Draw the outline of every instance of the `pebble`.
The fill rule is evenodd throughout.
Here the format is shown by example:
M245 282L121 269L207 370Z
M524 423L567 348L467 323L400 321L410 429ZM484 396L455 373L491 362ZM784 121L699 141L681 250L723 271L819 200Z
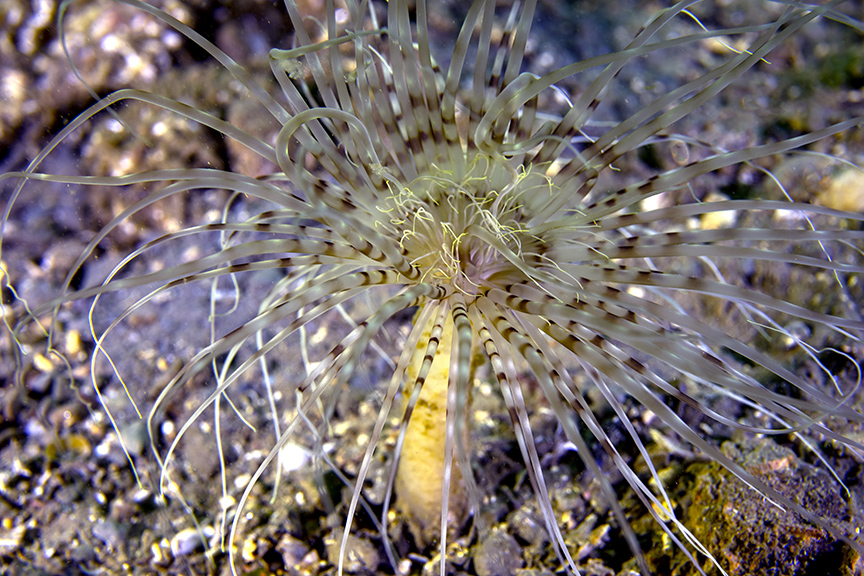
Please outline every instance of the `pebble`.
M188 555L197 550L203 548L206 542L214 533L213 529L209 527L205 527L200 531L195 528L187 528L177 533L170 541L170 549L172 554L175 558Z
M859 169L847 169L832 179L831 183L826 190L819 194L817 199L818 203L827 207L840 210L860 213L864 213L864 175Z
M349 534L343 565L343 572L351 574L368 574L373 573L377 570L380 560L377 550L368 540ZM334 566L338 566L343 533L343 528L335 528L324 541L329 562Z
M482 541L477 550L474 560L475 569L478 576L508 576L513 574L524 565L520 547L513 536L501 528L494 528L486 539Z

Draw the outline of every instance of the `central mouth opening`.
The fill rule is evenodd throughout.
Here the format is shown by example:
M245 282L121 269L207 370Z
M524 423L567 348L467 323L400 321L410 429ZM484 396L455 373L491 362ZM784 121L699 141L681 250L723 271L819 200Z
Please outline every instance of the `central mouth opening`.
M431 163L427 172L406 183L388 167L374 166L375 172L383 177L391 193L377 209L381 215L381 224L390 227L413 265L421 271L422 281L446 282L465 294L476 294L488 276L507 266L516 269L533 237L526 225L532 212L530 206L537 203L537 196L554 194L554 186L546 172L546 166L525 166L504 157L483 153L475 153L470 161L461 166Z

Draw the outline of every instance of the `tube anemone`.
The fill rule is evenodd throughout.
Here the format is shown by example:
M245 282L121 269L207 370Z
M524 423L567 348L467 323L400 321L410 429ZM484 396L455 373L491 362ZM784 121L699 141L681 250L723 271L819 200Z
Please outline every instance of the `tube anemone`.
M36 301L3 275L17 323L9 324L24 382L37 338L33 325L46 327L44 357L63 358L55 342L77 301L87 302L92 350L88 377L141 484L153 481L161 496L200 513L184 496L185 463L204 433L212 437L222 495L207 524L222 522L210 554L223 550L233 572L251 559L245 534L263 530L264 521L252 511L264 485L276 491L298 445L311 450L313 463L348 488L322 490L341 518L325 544L337 573L379 570L379 550L394 573L407 573L405 558L438 551L438 573L457 572L458 548L477 544L477 572L546 566L579 574L591 556L576 535L592 522L562 495L562 485L586 487L580 505L606 517L642 575L687 563L692 572L740 573L740 552L701 533L674 493L672 463L710 462L710 476L740 483L860 555L860 516L854 509L837 517L777 479L722 439L767 439L792 445L797 459L828 474L850 502L861 482L851 470L833 464L837 447L862 457L860 395L862 214L799 199L793 172L781 169L799 160L861 178L860 152L836 143L854 140L864 117L838 116L812 129L735 148L680 127L781 53L810 27L827 26L852 34L864 29L839 0L816 5L796 1L768 2L760 20L721 28L698 19L703 2L684 0L654 14L623 48L542 72L529 71L530 38L538 2L531 0L504 9L491 0L472 1L444 68L434 59L428 3L327 1L323 16L306 15L294 1L284 3L294 36L268 55L278 97L213 43L168 13L136 0L119 0L178 32L215 59L278 126L272 139L180 100L132 87L112 92L75 117L21 170L1 175L15 182L0 229L4 259L12 254L17 202L50 183L104 188L121 197L128 186L144 194L122 204L82 248L56 295ZM200 166L137 168L121 175L55 174L42 167L89 123L106 116L121 131L133 128L118 106L135 103L231 140L272 170L262 176ZM148 399L137 373L118 370L128 326L192 286L210 287L210 314L198 320L210 337L182 359ZM476 395L482 389L493 390L535 498L533 521L543 529L538 552L511 552L508 568L489 568L487 549L502 541L517 547L515 520L502 521L488 471ZM99 277L98 255L122 229L169 200L210 190L229 191L224 211L139 244ZM610 122L604 106L638 62L714 42L713 56L672 88L655 86L635 109ZM151 402L143 417L158 471L149 479L107 392L121 383L132 400ZM713 193L718 178L735 171L750 175L749 195L731 199ZM255 449L251 465L226 431L229 420ZM365 414L365 430L340 425L351 411ZM412 507L431 492L434 515ZM365 377L375 390L352 408ZM423 496L393 486L417 487L433 473ZM376 547L356 536L376 531ZM198 248L172 257L172 245Z

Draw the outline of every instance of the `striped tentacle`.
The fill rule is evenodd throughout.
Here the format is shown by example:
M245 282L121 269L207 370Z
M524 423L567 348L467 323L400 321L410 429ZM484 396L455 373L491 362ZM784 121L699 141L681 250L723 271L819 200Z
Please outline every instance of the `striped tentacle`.
M616 231L634 226L646 226L667 222L685 222L690 218L725 211L739 211L766 212L791 211L805 214L826 216L849 221L864 222L864 214L845 212L813 204L771 200L730 200L679 205L647 211L640 211L618 215L611 214L601 219L592 219L591 215L580 212L574 212L562 218L552 220L544 224L538 224L529 228L531 234L541 236L553 233L557 235L570 236L578 239L582 231L590 232L599 238L601 233ZM695 235L708 231L694 231ZM660 233L653 232L648 238ZM729 228L733 232L738 228ZM834 232L830 229L828 235Z
M406 258L407 254L405 249L399 242L369 226L362 219L363 214L355 215L342 212L333 213L328 211L308 211L308 217L315 218L328 224L334 231L359 252L385 267L392 268L408 280L415 281L420 279L422 272Z
M372 125L377 125L381 138L388 142L380 157L389 161L384 163L389 170L395 168L407 182L415 180L418 176L413 156L406 143L406 135L402 132L401 109L398 100L391 98L396 91L392 69L389 63L380 52L369 46L371 62L358 72L358 98L370 103L360 105L372 115Z
M738 246L708 246L699 244L683 243L664 243L647 246L634 241L633 245L602 247L602 255L610 259L621 259L671 257L677 256L699 258L731 258L754 259L800 265L842 272L862 272L861 266L830 261L822 258L791 254L787 252L773 251L760 248L750 248ZM592 251L584 250L579 250L587 256ZM826 234L823 238L830 239L835 239Z
M731 242L744 245L757 242L783 242L785 247L788 242L796 243L815 242L825 244L833 241L848 243L858 240L864 240L864 231L847 229L825 230L733 227L729 228L666 232L652 232L614 239L607 237L597 237L597 243L603 242L603 246L596 251L585 248L552 245L547 254L557 260L568 262L578 262L597 258L597 251L607 258L638 258L651 256L647 251L658 250L671 251L660 255L674 256L673 249L691 246L708 245L723 242ZM819 263L809 264L814 266L833 265L830 261L820 260ZM559 238L566 239L567 230L561 230ZM577 238L581 237L581 231L576 230L571 236ZM607 250L619 250L621 254L611 255ZM857 272L861 272L861 266L855 266ZM610 228L619 229L628 226Z
M572 321L596 331L605 333L620 341L657 338L663 336L662 327L655 325L653 321L637 317L632 311L611 305L607 306L599 300L592 305L584 300L590 296L589 291L575 298L567 296L569 300L564 301L558 296L540 290L527 282L510 284L502 289L496 288L490 289L486 294L488 298L500 306L532 316L550 317Z
M304 205L298 197L287 194L279 188L242 175L209 169L183 169L146 172L122 177L74 177L57 175L14 173L21 177L49 182L78 183L89 185L101 185L116 186L170 180L176 181L157 191L153 192L126 208L108 223L91 239L72 265L60 293L67 293L72 280L97 247L114 229L145 208L171 196L192 190L205 188L230 189L257 197L273 201L292 210L301 209Z
M430 101L430 97L437 97L437 91L434 84L430 87L425 85L429 78L420 74L424 63L419 61L413 43L407 5L401 2L388 3L388 21L391 25L389 40L389 61L392 68L395 92L399 102L401 117L399 124L404 133L414 166L418 174L426 173L437 158L439 152L432 137L432 121L429 117L436 114L438 100Z
M643 339L635 343L631 341L626 343L634 349L651 356L709 389L737 393L740 397L748 399L764 411L774 414L784 424L781 429L756 429L736 422L701 405L699 401L668 384L666 380L649 369L616 344L596 332L570 322L560 324L564 330L569 330L583 341L591 344L622 365L636 371L649 382L664 393L696 408L707 415L731 427L755 432L775 434L804 429L814 423L814 416L805 416L803 410L811 409L812 401L791 399L786 396L772 392L752 378L723 362L700 343L672 334L660 340ZM823 393L820 401L834 404L842 408L842 403L830 398Z
M515 113L507 117L500 115L499 102L498 97L510 82L514 81L519 70L524 52L524 44L532 22L536 2L530 2L523 9L517 4L512 7L500 37L494 44L494 58L484 92L482 108L478 125L471 134L472 138L483 145L482 149L487 151L496 148L503 152L508 149L508 145L522 146L532 128L536 110L536 101L529 102L527 108L523 106ZM496 118L491 136L485 135L479 139L478 128L489 114Z
M606 339L599 334L610 335L618 341L653 357L701 382L710 381L712 386L731 391L758 404L795 425L786 425L789 430L802 429L813 424L819 416L805 416L804 412L813 413L812 401L798 400L768 391L761 385L740 373L730 374L727 364L706 351L701 345L694 345L687 339L667 331L652 321L634 315L633 310L648 309L655 313L660 321L668 321L671 311L647 301L632 307L639 300L621 293L620 298L628 300L629 307L622 314L601 301L589 303L583 298L564 309L559 303L542 302L549 295L532 294L539 299L529 306L527 300L520 301L513 293L530 293L534 288L526 286L510 286L508 291L511 295L506 304L513 309L527 311L534 316L545 318L558 318L575 334L582 334L582 338L599 346ZM861 417L845 406L846 398L838 400L831 398L778 364L765 358L765 366L818 400L826 413L834 413L859 421ZM701 328L715 332L707 341L733 349L756 362L763 361L762 355L720 331L678 314L694 330ZM577 307L581 309L580 319L565 321L565 317L571 315ZM675 392L661 385L669 394ZM497 294L489 293L493 301Z
M430 300L439 300L446 297L449 291L445 286L422 283L404 288L400 293L383 304L372 316L360 323L358 327L361 331L361 335L352 347L352 354L342 371L349 375L360 360L363 353L368 347L370 340L380 329L386 320L398 312Z
M289 153L289 145L292 137L297 137L303 145L303 151L307 152L339 183L338 188L350 197L364 198L367 202L371 200L374 187L370 173L365 167L380 164L376 150L374 132L370 132L357 117L343 110L327 108L312 108L297 113L281 127L276 143L277 160L280 167L289 177L294 176L298 179L307 183L303 188L306 192L322 192L317 185L320 179L313 176L304 166L305 154L298 154L299 158L295 161ZM357 154L352 158L338 149L344 143L336 140L325 134L325 120L337 120L350 126L347 130L362 143L363 154ZM314 196L309 201L317 200L326 203L328 198L326 194L320 197ZM309 130L313 137L300 138L304 130ZM326 186L323 192L333 190L334 186Z
M489 83L495 90L492 98L487 99L484 105L484 114L473 136L482 150L497 142L501 151L509 156L518 164L527 167L531 165L536 158L536 154L527 159L525 153L534 143L533 137L541 126L535 125L537 108L537 95L518 102L511 113L502 113L502 108L507 101L502 95L528 82L534 77L530 74L520 75L525 49L536 9L537 0L528 0L520 9L518 5L514 5L498 50L496 61L507 61L503 76L498 77L498 68L494 69ZM492 131L487 130L486 125L494 118ZM505 133L509 135L505 143Z
M645 199L665 191L676 189L686 185L694 178L724 168L751 161L760 158L788 152L850 129L864 125L864 116L848 120L808 134L773 143L715 155L651 177L607 194L580 208L581 221L601 221L622 209L633 206ZM745 201L730 201L730 210L736 206L746 206ZM795 205L788 202L784 209L794 209Z
M197 407L180 428L164 456L160 455L155 443L156 436L154 427L157 415L170 396L192 376L206 365L206 360L226 352L229 356L228 362L245 340L253 334L247 334L241 339L233 338L233 332L217 340L186 363L170 382L163 388L153 405L147 419L148 432L151 438L152 449L162 469L162 486L166 485L169 472L167 466L185 433L211 405L218 401L238 379L263 359L279 344L310 322L361 291L363 287L355 287L344 291L329 298L303 313L272 314L273 310L259 314L256 319L263 322L255 332L256 336L265 328L283 319L295 317L286 327L267 341L256 347L255 352L238 366L227 373L223 372L217 379L217 385L206 399Z
M452 480L454 476L451 470L454 451L458 462L458 469L465 487L471 507L477 511L481 502L480 493L473 475L473 470L470 462L471 450L466 444L469 440L469 432L466 428L470 404L471 366L474 347L474 333L464 295L455 291L450 298L452 319L454 324L447 393L447 419L445 427L445 463L442 488L442 503L440 532L441 536L440 549L443 558L446 548L446 539L448 520L448 504L450 497ZM445 563L441 561L441 576L446 576Z
M507 66L503 78L502 87L510 84L520 74L524 57L525 49L530 31L533 22L537 4L537 0L526 0L521 8L521 12L518 17L518 21L507 56Z
M74 132L95 115L116 103L126 100L139 100L179 114L237 140L265 158L275 158L272 148L252 137L244 131L226 122L170 99L133 89L124 89L113 93L93 105L74 119L49 142L31 161L23 172L11 172L0 175L0 181L11 177L21 179L9 198L0 226L0 233L4 230L13 205L29 180L75 184L115 186L163 181L175 181L175 183L149 195L125 210L101 230L100 240L123 220L149 204L173 194L202 187L235 189L253 196L272 200L275 204L287 207L299 207L303 204L300 199L273 186L238 174L210 169L159 170L118 177L96 177L42 174L36 172L46 157ZM75 270L91 254L96 245L94 240L82 253L75 265Z
M333 83L336 81L329 72L334 72L341 70L341 66L332 71L326 71L318 54L321 48L327 48L327 42L315 43L309 35L306 28L306 20L310 17L304 17L300 12L296 3L286 0L284 3L294 29L295 37L295 43L305 59L317 90L324 106L329 108L338 109L339 105L338 100L333 91ZM317 26L325 28L320 22L312 18ZM330 37L330 41L336 40Z
M334 346L296 388L297 404L297 414L288 423L282 435L251 477L238 502L238 509L242 509L249 498L253 487L291 438L300 424L308 421L306 414L311 413L321 400L324 392L332 392L342 384L352 371L350 366L356 362L366 348L356 342L362 339L370 340L386 319L401 310L418 304L430 298L445 296L439 288L429 285L419 285L401 291L383 304L376 314L354 330ZM387 392L389 397L395 394L393 390L398 391L401 378L396 375L404 372L406 360L402 357ZM239 527L240 515L235 515L228 538L233 541ZM353 510L360 499L360 491L352 488ZM371 440L366 451L371 453L378 441ZM390 409L379 411L379 419L385 419ZM214 391L209 400L214 401L220 391ZM228 551L233 565L234 546ZM362 486L362 480L355 479L354 486ZM350 516L346 524L346 535L351 524ZM414 348L406 348L404 356ZM224 382L226 387L231 382ZM344 557L344 552L339 556Z
M119 266L111 274L111 279L105 283L65 294L40 306L38 310L45 311L66 302L155 283L164 283L162 289L169 289L177 285L245 271L295 267L319 264L335 264L344 262L345 257L353 260L366 255L348 245L319 240L277 239L252 241L222 249L218 252L184 263L153 272L127 278L112 279L120 270ZM231 263L239 259L287 252L303 253L310 256L283 257L252 262ZM157 243L172 239L170 235L153 241L138 249L123 260L123 265ZM374 261L367 260L366 265L375 265Z
M417 90L430 90L416 77L414 60L407 55L413 53L410 41L410 27L406 24L389 29L390 61L384 59L380 52L365 40L361 47L355 48L358 52L356 82L351 82L352 107L365 126L375 126L372 136L375 141L378 159L375 163L364 165L363 169L370 173L373 187L365 205L370 213L378 215L380 211L381 190L394 187L394 182L410 182L428 168L428 162L435 160L435 154L426 143L430 139L428 116L423 97ZM412 117L404 118L404 101L398 96L405 91L407 85L412 106L409 110L409 115L417 113L416 123ZM419 126L424 153L420 153L416 138L410 135L409 126ZM402 34L408 34L407 47ZM393 62L393 55L402 56ZM397 170L393 173L394 163Z
M456 120L456 110L457 94L465 65L468 49L474 29L484 4L484 0L474 0L464 20L457 39L446 77L444 89L441 99L441 114L443 122L443 128L449 154L449 167L458 175L465 174L465 164L467 160L462 148L470 145L459 133ZM466 140L474 141L474 137Z
M278 322L291 317L299 316L296 321L302 321L303 315L297 316L301 310L321 301L358 288L399 284L399 274L391 271L358 271L333 278L325 275L309 279L303 286L296 290L292 297L259 312L257 316L224 335L220 339L198 352L175 376L166 388L171 388L187 380L207 359L225 352Z
M343 105L343 110L352 111L362 125L370 127L378 125L378 121L374 115L374 100L369 99L373 89L370 85L369 77L374 76L376 67L373 63L373 53L370 49L369 39L365 37L354 40L354 50L355 56L353 76L355 81L345 81L344 86L340 91L340 99L344 100ZM357 137L356 131L346 130L340 132L341 136L348 139L350 147L346 146L349 157L356 158L361 157L357 150L369 145ZM387 154L387 147L380 139L380 125L377 130L369 130L369 136L374 144L378 157ZM336 47L331 47L331 59L338 58L339 53ZM372 179L376 187L381 183L376 179ZM347 94L341 94L347 90Z
M509 305L537 316L566 320L567 326L578 332L583 326L597 334L604 334L663 361L681 372L693 375L711 375L713 381L744 395L759 395L754 400L798 405L802 408L810 407L811 403L768 392L762 386L742 385L742 380L750 383L754 382L740 374L731 378L724 362L692 343L689 336L676 335L662 326L670 323L700 337L699 344L706 340L716 346L725 346L763 365L781 377L830 406L837 403L815 387L769 358L723 332L684 313L626 293L610 286L599 285L583 276L579 281L585 289L575 300L563 303L549 301L550 296L527 284L510 286L507 291L510 296ZM845 416L855 419L861 419L852 411L838 406ZM490 291L490 298L496 298L497 294ZM830 321L835 318L824 314Z
M611 82L629 60L625 59L610 64L586 89L573 104L571 108L558 125L554 134L560 140L549 140L537 158L539 162L548 162L562 155L565 148L563 142L573 134L580 130L600 103L600 96L603 91ZM624 49L629 50L640 47L647 43L659 30L680 13L698 0L684 0L661 12L647 25L640 30L635 37ZM558 209L549 211L554 213Z
M355 83L349 81L345 72L340 51L340 44L332 43L327 47L330 69L330 79L335 90L338 101L337 109L356 114L357 110L354 105L357 101L349 95L349 86ZM345 149L345 156L356 159L361 157L360 151L367 147L370 143L360 136L347 124L339 122L334 122L333 127L334 132L339 135L339 142ZM340 35L336 22L336 8L334 0L326 0L326 27L328 39L337 39ZM355 46L355 66L363 66L363 53L357 51ZM362 27L362 16L356 14L360 19L355 23ZM346 44L354 44L346 40ZM374 139L374 135L370 135L370 139ZM379 143L375 142L376 148Z
M371 317L359 325L357 329L361 336L346 349L348 356L333 379L339 378L339 373L351 374L356 364L365 351L371 338L379 331L385 321L398 312L429 300L439 300L444 294L443 290L428 284L421 284L406 289L389 300ZM402 387L405 371L420 338L418 333L409 338L410 347L405 347L388 386L361 463L354 482L357 487L363 486L367 477L378 441L392 411L393 403ZM354 488L346 516L345 529L340 548L339 572L341 572L353 518L361 496L361 490Z
M525 72L507 84L490 107L496 114L488 114L482 119L476 136L484 139L477 144L482 147L491 145L490 134L503 134L512 117L518 116L520 109L535 100L540 93L553 87L566 78L577 75L595 67L624 63L640 56L663 50L673 49L720 36L732 36L764 31L770 24L764 24L695 33L585 59L555 70L539 77ZM574 155L559 169L580 170L590 174L571 188L578 191L586 183L592 186L594 179L605 166L595 160L589 163L584 155L570 145L578 141L591 145L596 141L578 137L579 129L566 138L554 134L560 122L547 121L541 125L525 124L526 129L534 128L532 132L526 132L524 137L502 146L502 150L528 150L541 143L554 141L565 147L570 147ZM543 164L538 152L531 156L531 162ZM570 181L568 178L559 178L557 183L561 186ZM654 114L663 110L658 106ZM558 156L557 161L567 157Z
M625 390L644 407L656 414L672 430L726 468L744 482L773 501L799 514L810 522L822 527L832 534L854 546L853 537L846 531L823 520L819 516L767 485L736 462L729 458L718 448L703 438L681 419L663 400L652 393L642 384L641 379L646 371L645 366L633 359L624 364L597 347L580 341L567 333L556 329L555 325L549 325L547 329L550 336L564 344L584 362L592 366L610 380ZM624 462L620 463L629 469Z
M414 378L408 378L405 383L405 394L408 399L405 404L399 426L399 431L393 453L393 461L383 504L382 523L386 525L386 516L389 509L407 431L410 420L429 374L445 329L446 318L449 314L449 301L445 299L434 303L428 303L421 308L414 322L404 349L408 354L408 358L400 357L399 366L403 375L407 369L407 364L415 361L415 355L426 327L430 325L430 334L426 342L425 349Z
M560 184L575 180L577 186L592 179L602 170L610 166L624 154L642 146L650 141L650 137L663 130L677 120L685 116L725 87L720 81L732 82L731 73L737 69L742 74L751 67L741 64L742 55L722 66L711 70L702 76L669 92L638 111L627 119L620 122L597 139L576 158L570 161L555 177L556 182ZM693 95L685 101L669 109L673 104L689 95ZM763 33L769 35L771 31Z
M506 404L518 445L527 469L530 481L543 517L547 532L553 536L553 547L561 563L567 565L575 574L579 574L562 534L551 502L528 416L528 410L522 395L521 386L510 357L511 353L509 344L493 326L506 326L506 319L497 311L491 319L481 314L477 306L473 306L469 309L473 325L478 326L478 335L491 365ZM504 361L499 349L504 351Z
M558 176L562 181L577 175L587 166L609 166L624 153L642 145L653 135L671 125L720 92L731 82L749 69L766 54L789 35L778 33L784 23L782 19L769 25L747 51L743 51L736 57L700 77L673 90L641 109L631 117L619 123L596 140L584 153L587 163L582 166L571 162ZM690 94L694 94L682 103L669 109L670 105ZM798 26L803 26L804 22L797 21Z
M623 373L631 376L622 380L608 379L627 390L628 383L640 377L639 364L634 362L619 364L596 346L598 340L586 341L571 333L569 334L554 322L537 327L575 354L578 364L582 367L594 386L598 388L617 415L648 466L661 497L662 501L644 483L621 456L606 435L598 436L594 428L592 431L619 471L660 527L700 572L704 573L690 551L668 525L671 521L679 533L701 554L707 557L716 565L716 561L710 553L675 516L673 506L653 465L650 457L617 396L604 378L610 371L618 377ZM567 398L573 397L573 392L565 391L561 393ZM577 381L567 378L570 383L578 390ZM574 408L578 405L570 399L570 403ZM627 529L632 530L628 523L623 525ZM582 399L581 392L575 398ZM663 509L663 517L659 512Z
M824 406L842 405L849 396L838 402L818 391L771 359L759 354L749 346L723 332L679 309L674 309L584 277L559 274L556 290L551 282L542 298L548 298L549 291L559 294L559 299L565 303L567 296L574 299L569 305L589 312L596 310L600 322L607 321L612 325L623 325L624 330L614 337L661 359L696 378L712 371L712 365L703 363L706 359L722 367L722 363L717 357L704 355L705 342L712 342L712 346L726 346L763 365L820 400ZM763 318L774 330L785 334L784 329L756 308L741 300L733 300L747 315L748 311ZM542 305L540 295L532 286L512 287L511 292L537 300ZM714 376L730 390L738 390L740 374L732 379L724 378L722 372ZM848 329L833 326L834 317L825 314L820 323L848 335ZM814 351L804 344L803 351L821 366ZM692 348L693 352L683 363L676 355ZM643 318L650 322L647 333L641 330L645 327L635 325ZM664 353L665 345L670 342L681 347ZM685 329L688 335L668 331L662 326L673 326L672 330ZM778 395L766 399L782 403L786 397ZM632 323L633 334L626 335L626 322ZM847 418L858 419L857 415L844 408ZM580 326L572 321L570 327L577 330ZM753 392L748 384L744 389L745 393ZM574 297L573 281L579 288ZM807 402L801 402L802 409L811 405ZM659 349L652 347L652 343L661 345ZM651 293L658 292L646 286ZM583 318L579 323L588 325Z
M694 548L716 563L715 559L676 517L674 513L674 507L663 486L663 482L652 462L650 455L629 418L624 407L593 366L578 356L577 363L601 392L618 417L646 465L656 485L662 501L645 484L620 455L616 450L606 451L634 492L670 539L698 569L698 563L676 533L666 525L671 521L675 527ZM569 381L578 389L575 379L571 377L559 356L551 347L542 329L549 328L550 324L534 317L523 322L526 332L549 361L558 375L560 384L565 387ZM628 370L631 359L622 364ZM663 509L663 516L657 511Z
M670 289L696 292L755 305L803 319L861 332L864 328L864 324L861 320L838 317L808 309L768 295L759 291L705 278L689 277L630 267L622 264L609 263L589 266L579 266L561 265L562 269L569 271L581 281L589 280L636 286L650 286L654 288ZM859 271L861 267L835 264L834 267Z
M296 113L309 110L309 104L292 81L286 68L286 63L296 64L296 59L310 51L284 50L272 49L269 54L269 64L274 77L291 106L292 112ZM304 149L319 149L314 142L314 138L305 131L298 131L296 138ZM293 172L285 172L290 177L296 176ZM287 149L282 152L287 155Z
M418 63L421 75L425 101L428 113L432 141L435 147L435 154L432 158L439 162L443 162L448 158L449 150L444 133L444 121L442 116L441 105L443 93L443 75L437 64L433 59L430 50L430 40L428 26L427 5L425 0L419 0L416 6L416 27Z
M845 405L853 390L841 399L833 398L776 362L720 331L704 325L685 314L677 313L650 302L642 301L621 292L618 297L632 310L645 310L648 317L656 316L658 322L672 322L701 335L698 341L658 328L659 338L633 336L624 342L629 346L662 362L714 391L737 395L766 412L773 414L776 420L782 424L782 428L757 431L763 433L791 432L816 425L821 428L816 422L829 414L836 414L854 420L861 420L861 416ZM740 372L708 351L703 342L711 342L713 346L730 348L764 366L808 394L811 400L800 400L770 391L750 377ZM584 322L563 322L564 329L599 347L608 347L624 365L641 365L618 348L594 329L585 328ZM667 385L663 377L656 377L651 382L665 393L696 407L693 400ZM699 407L701 411L733 427L743 429L747 427ZM819 404L820 410L814 409L814 399ZM836 433L828 431L828 436L835 437Z
M156 413L174 390L188 380L208 359L233 350L245 340L284 319L294 318L287 326L256 349L254 353L222 380L206 400L201 403L182 426L161 463L163 469L179 443L181 435L244 373L253 367L278 345L308 323L369 287L386 285L387 273L380 273L376 275L361 272L332 279L315 286L318 290L299 290L290 300L272 305L252 319L202 350L186 363L161 392L148 419L148 425L153 422ZM441 294L440 290L427 284L405 289L390 299L371 317L356 327L349 336L342 340L296 390L301 395L312 389L333 387L347 379L359 358L368 347L370 339L378 332L384 321L400 310L416 305L424 298ZM300 311L315 303L319 302L309 310ZM308 282L315 285L315 278Z
M862 273L864 269L858 264L836 261L825 256L819 257L795 254L789 250L789 243L815 243L825 251L830 243L839 242L849 243L864 239L864 232L852 230L824 231L812 230L774 230L733 228L716 230L702 230L693 232L645 233L619 239L598 238L590 243L567 242L566 234L562 236L553 249L540 255L529 255L526 259L533 265L539 267L548 266L547 261L574 263L567 268L573 273L589 263L616 260L638 260L667 257L750 259L779 262L844 273ZM756 242L768 243L773 242L781 243L782 251L765 248L752 248L747 244ZM732 244L716 244L728 241Z
M350 34L317 44L305 44L294 50L272 50L270 57L271 69L294 110L294 117L284 123L277 144L277 157L283 170L295 179L311 181L313 187L303 186L309 192L319 190L313 177L303 167L304 151L309 152L316 160L350 195L362 198L369 204L374 198L373 191L381 182L365 168L377 162L377 153L386 151L375 131L367 131L363 119L368 120L368 114L364 114L365 105L354 107L348 84L339 74L339 80L318 85L326 107L310 107L310 103L300 92L286 71L285 62L296 62L297 58L304 57L318 83L317 75L323 73L317 51L328 47L331 60L335 59L334 70L343 69L337 45L359 40L356 33ZM288 145L293 135L301 144L297 163L290 158ZM358 76L366 76L365 50L359 49L357 53ZM335 34L335 21L328 23L334 27L331 32ZM343 138L333 137L330 133L341 134ZM355 93L354 101L359 101L360 95ZM345 147L345 153L339 150L340 145ZM331 91L335 86L338 96ZM373 160L363 157L370 154Z
M609 166L624 154L643 145L649 138L690 113L704 102L714 97L799 29L828 9L826 5L823 9L810 11L794 18L792 13L772 24L748 49L726 63L710 71L698 79L676 89L647 106L597 140L582 154L579 162L570 162L555 178L556 183L563 186L568 182L570 187L576 189L593 180L602 168ZM561 194L556 202L552 202L539 212L537 220L548 218L564 206L567 199L567 194ZM642 124L643 121L660 112L672 102L681 98L694 90L699 91L682 103ZM602 200L618 207L627 204L611 196ZM710 159L706 163L696 162L692 164L707 168L715 162ZM756 156L734 160L733 165L749 160ZM565 117L562 126L573 112L575 108ZM559 124L558 136L564 137ZM662 174L653 178L663 180ZM703 173L718 169L710 168ZM646 187L642 193L650 192ZM669 184L667 189L676 186ZM682 170L690 168L686 165Z
M490 37L489 53L494 55L488 74L488 79L484 81L485 92L483 104L482 115L488 113L490 106L503 87L503 73L510 54L521 9L519 5L512 6L498 38L494 40Z
M469 159L473 154L476 147L475 136L480 119L484 116L487 101L486 94L494 89L488 86L487 80L489 55L492 44L491 38L493 29L495 2L486 2L483 7L483 11L480 17L480 29L477 39L477 48L476 61L473 66L474 75L468 100L469 111L467 139Z
M647 565L641 553L635 533L626 518L609 480L592 454L571 417L571 409L589 429L608 454L621 466L627 467L611 441L602 429L584 396L575 381L563 382L560 375L530 337L519 326L519 322L512 311L516 309L508 304L500 307L490 298L480 297L474 302L487 319L496 319L492 327L510 346L510 350L527 362L551 407L562 427L568 440L575 445L583 462L597 481L609 503L631 549L638 553L637 558L644 572L648 572ZM561 401L562 397L569 405L569 411Z

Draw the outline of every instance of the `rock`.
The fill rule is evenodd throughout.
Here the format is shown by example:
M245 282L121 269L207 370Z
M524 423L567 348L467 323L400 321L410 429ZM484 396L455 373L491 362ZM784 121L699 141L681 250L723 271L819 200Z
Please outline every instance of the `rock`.
M501 528L494 528L491 532L479 545L474 560L475 569L478 576L508 576L514 574L519 569L523 567L523 560L521 554L521 548L513 536Z

